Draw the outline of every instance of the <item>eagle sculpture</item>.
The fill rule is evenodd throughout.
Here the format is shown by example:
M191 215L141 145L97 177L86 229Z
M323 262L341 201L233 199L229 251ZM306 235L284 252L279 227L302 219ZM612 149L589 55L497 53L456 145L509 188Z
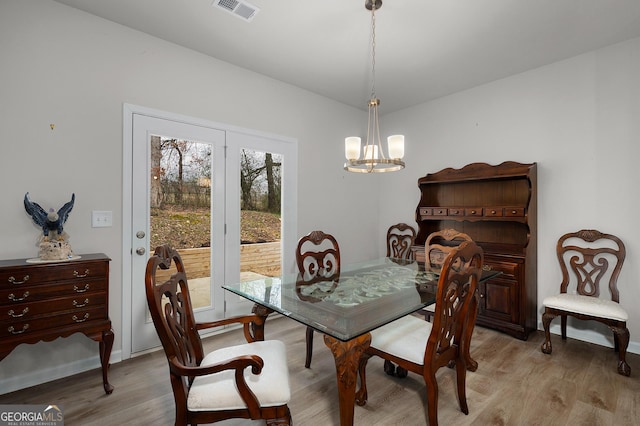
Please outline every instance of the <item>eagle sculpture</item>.
M27 192L24 198L24 204L26 212L30 215L35 223L42 228L43 235L45 240L49 240L49 234L52 233L52 238L56 238L59 240L64 240L63 231L63 226L67 219L74 205L75 198L75 194L72 194L71 200L63 205L57 212L52 208L47 213L38 203L32 202L29 198L29 193Z

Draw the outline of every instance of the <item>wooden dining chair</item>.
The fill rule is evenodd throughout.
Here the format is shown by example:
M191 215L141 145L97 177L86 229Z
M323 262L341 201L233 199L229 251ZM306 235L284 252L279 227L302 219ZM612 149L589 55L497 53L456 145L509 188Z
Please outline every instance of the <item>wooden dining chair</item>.
M365 405L367 400L366 375L366 366L370 357L377 356L394 363L406 370L420 375L425 380L429 425L437 426L438 385L435 374L439 368L455 363L459 404L462 412L468 415L468 408L466 398L466 369L465 348L469 345L471 337L466 326L467 314L482 272L483 250L472 241L463 243L458 247L454 248L445 259L439 279L436 295L436 307L434 319L431 323L410 314L371 332L371 342L361 358L359 369L361 380L361 387L356 394L356 402L360 405Z
M176 425L211 423L232 418L265 419L267 425L291 425L291 417L289 407L290 393L286 348L282 342L274 340L264 341L264 319L256 315L237 316L206 323L196 323L193 311L183 262L178 252L166 245L156 247L154 255L148 260L145 276L146 293L149 310L168 362L170 380L174 396ZM220 348L205 355L198 330L227 326L241 323L247 343ZM156 282L156 271L170 269L173 262L177 271L164 282Z
M542 353L551 354L550 323L557 316L561 316L561 338L566 341L567 315L582 320L593 320L604 324L613 332L614 348L619 354L618 373L629 377L631 370L626 361L626 353L630 337L626 323L629 314L620 304L620 299L617 280L626 256L626 250L623 243L618 237L595 230L582 230L564 235L557 242L556 250L562 273L562 281L560 285L560 293L546 298L542 301L545 308L542 319L545 335L545 340L541 347ZM600 298L601 282L609 287L609 298Z
M296 253L296 261L299 273L299 280L307 281L311 281L320 277L325 280L335 280L339 279L340 273L340 252L338 242L333 236L322 231L316 230L302 237L298 242ZM312 358L314 329L307 326L306 335L306 348L305 367L310 368Z
M411 260L414 258L412 248L415 242L416 232L413 227L405 223L399 223L389 227L387 232L386 245L386 257L394 259Z
M425 269L439 272L443 266L445 258L451 251L454 248L465 241L472 241L471 237L465 233L452 229L445 229L430 234L425 241ZM429 321L433 316L435 312L435 303L434 303L417 312L425 316L425 320Z

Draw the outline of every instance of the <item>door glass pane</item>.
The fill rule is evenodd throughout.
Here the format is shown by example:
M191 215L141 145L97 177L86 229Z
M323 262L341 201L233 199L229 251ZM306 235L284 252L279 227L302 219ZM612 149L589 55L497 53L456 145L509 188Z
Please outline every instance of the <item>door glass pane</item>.
M210 144L152 135L150 150L151 155L149 203L150 209L150 253L159 245L168 244L178 250L185 266L191 298L194 308L211 306L211 180L212 148ZM172 270L158 270L157 277L158 281L168 278L176 270L172 263Z
M240 156L241 217L240 222L241 241L240 252L240 281L247 281L266 276L277 276L281 274L281 197L282 155L249 149L241 149Z

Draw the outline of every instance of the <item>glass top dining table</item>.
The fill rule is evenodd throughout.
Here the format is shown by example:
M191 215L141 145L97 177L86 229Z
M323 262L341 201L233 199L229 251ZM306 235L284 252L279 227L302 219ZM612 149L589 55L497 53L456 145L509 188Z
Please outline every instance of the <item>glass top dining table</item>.
M265 316L273 311L295 320L324 334L324 342L331 351L335 359L340 411L340 425L345 426L353 425L358 363L361 355L370 343L370 331L421 309L435 301L439 273L426 270L423 263L389 258L381 258L375 260L343 265L339 276L331 279L306 280L299 274L292 274L275 277L267 277L239 283L223 285L224 289L250 300L263 309L253 311ZM483 271L481 281L487 280L501 273L493 271Z
M435 272L425 271L421 264L415 261L405 261L397 259L383 258L342 266L340 276L329 280L306 280L298 274L293 274L276 277L267 277L235 284L223 285L225 289L341 341L347 341L420 309L434 302L438 276Z

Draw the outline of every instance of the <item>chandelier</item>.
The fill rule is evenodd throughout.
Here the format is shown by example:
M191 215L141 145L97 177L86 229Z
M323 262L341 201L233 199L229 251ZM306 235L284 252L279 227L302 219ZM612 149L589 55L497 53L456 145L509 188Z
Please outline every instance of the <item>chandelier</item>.
M404 135L392 135L387 138L388 155L386 157L380 140L379 121L379 115L378 110L380 102L375 93L375 11L382 6L382 0L365 0L365 8L371 11L371 44L372 84L371 97L368 103L368 119L366 143L363 148L361 157L361 138L354 136L345 138L345 155L347 160L344 165L344 169L351 172L368 173L389 172L403 169L405 165L402 159L404 155Z

